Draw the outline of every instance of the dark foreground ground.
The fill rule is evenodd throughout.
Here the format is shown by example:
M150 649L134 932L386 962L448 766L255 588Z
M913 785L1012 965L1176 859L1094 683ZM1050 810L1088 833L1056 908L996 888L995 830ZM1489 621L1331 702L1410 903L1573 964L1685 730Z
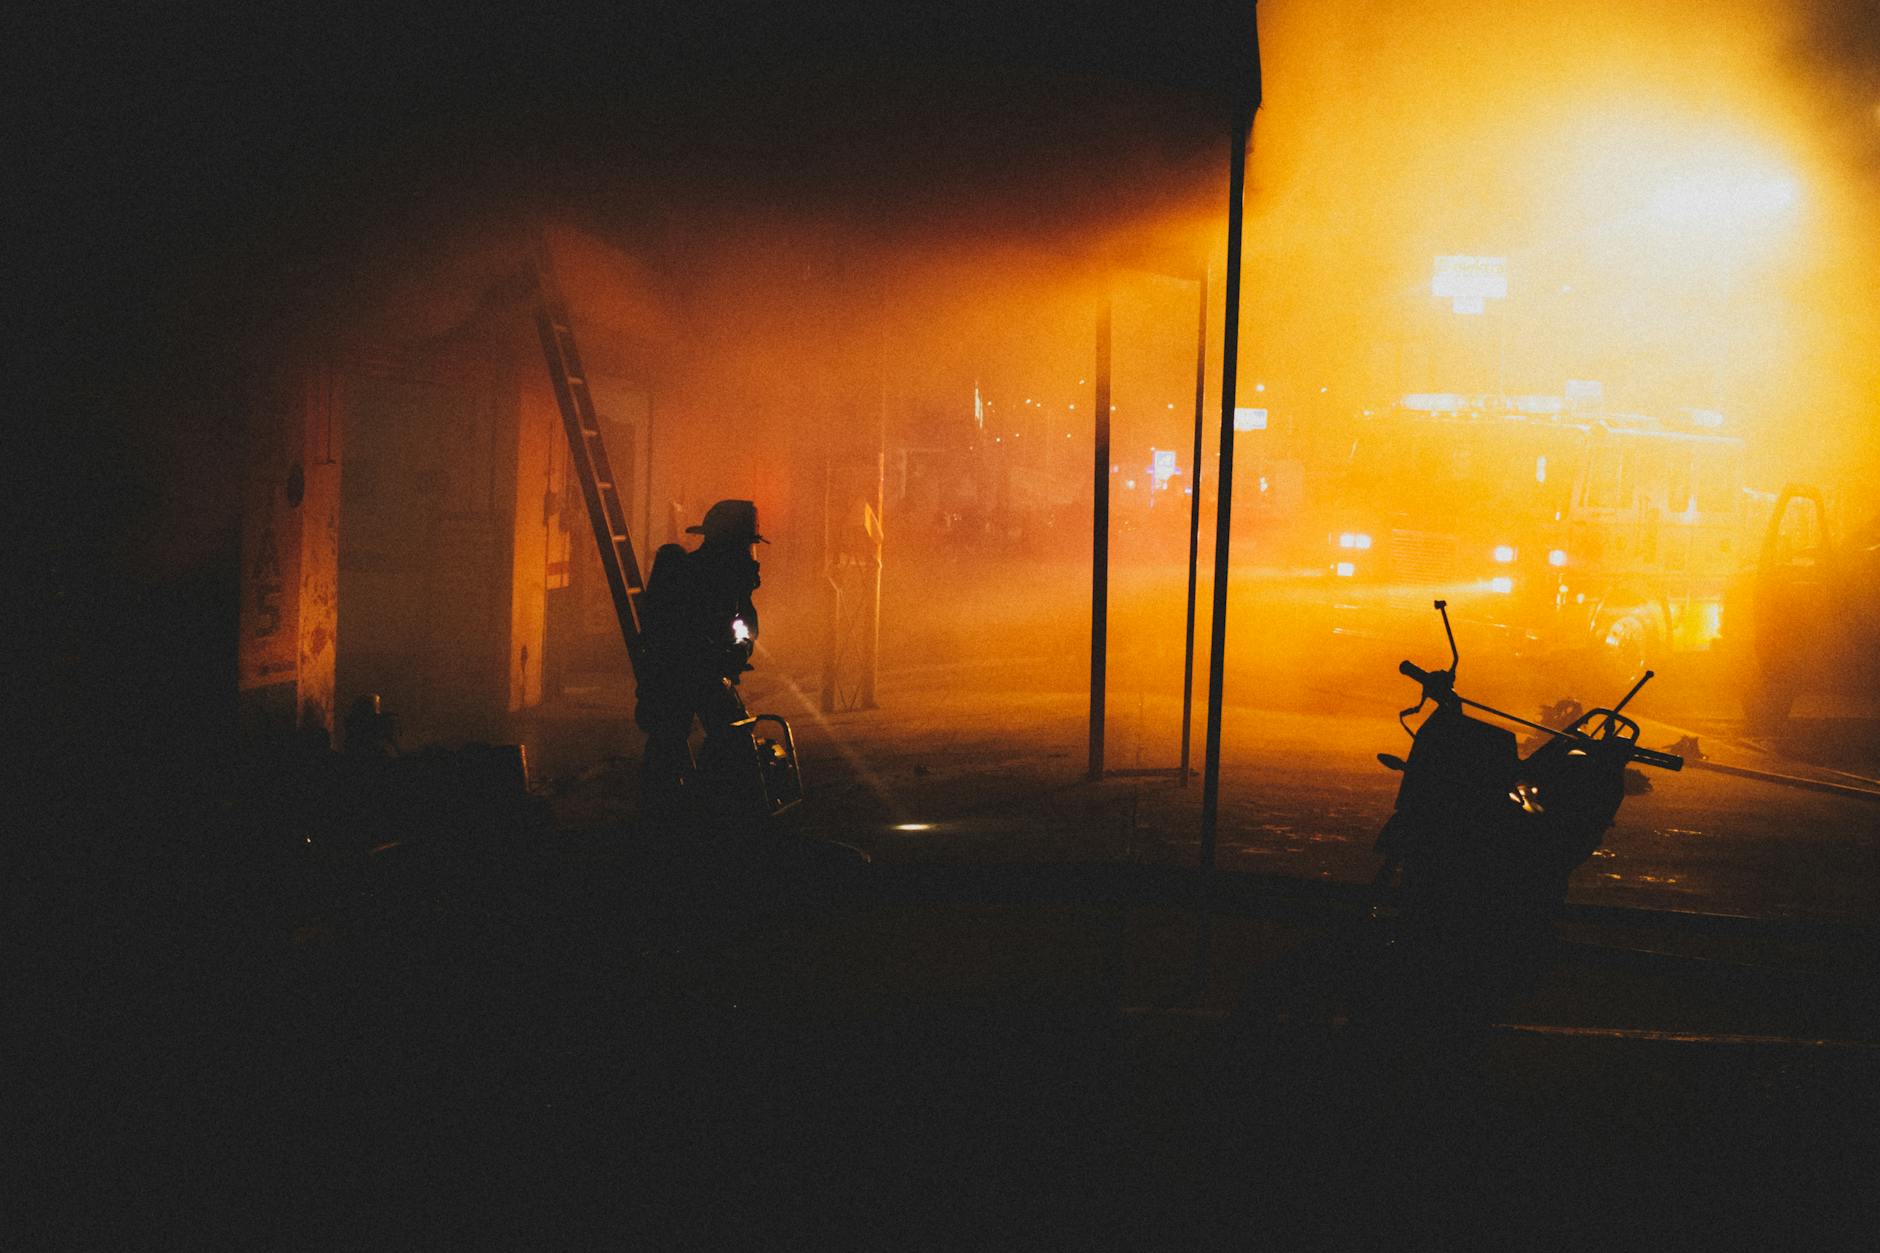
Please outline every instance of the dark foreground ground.
M1717 933L1588 915L1566 928L1573 943L1541 985L1483 1030L1376 1030L1315 1016L1271 976L1286 955L1353 926L1351 896L1334 887L1236 877L1223 885L1203 985L1195 982L1198 933L1187 872L1140 864L858 862L828 844L777 836L755 845L610 822L550 824L536 811L478 838L413 840L364 859L228 858L211 874L166 879L153 857L84 918L24 917L50 944L28 964L14 1142L33 1179L13 1200L22 1247L385 1248L1267 1247L1674 1246L1871 1247L1880 1146L1880 1032L1871 949L1835 933ZM1083 801L1094 824L1123 802L1096 788Z
M1692 769L1629 801L1604 853L1577 876L1559 958L1538 985L1473 1031L1338 1017L1338 964L1303 960L1352 936L1391 782L1369 754L1401 747L1389 710L1236 706L1223 782L1222 864L1202 963L1194 873L1198 788L1146 775L1086 783L1077 694L905 674L883 689L883 710L823 716L781 675L752 696L798 723L812 796L784 833L727 842L637 822L622 694L600 688L545 712L537 727L538 795L493 806L462 792L408 826L324 803L292 772L127 770L91 809L103 835L34 845L37 871L10 886L10 916L22 936L10 1137L23 1182L8 1195L14 1247L277 1249L869 1247L1872 1247L1880 1162L1880 1003L1875 994L1875 813L1871 799ZM1112 714L1112 766L1171 764L1175 742L1153 700L1122 689ZM1781 759L1717 726L1715 760L1768 774L1855 779L1864 762Z
M55 1220L24 1246L347 1248L468 1247L892 1247L1439 1246L1597 1241L1598 1247L1870 1245L1880 1153L1880 1061L1865 978L1571 958L1508 1025L1469 1035L1370 1036L1357 1028L1263 1023L1241 998L1257 966L1337 913L1313 907L1257 908L1217 923L1209 989L1189 995L1193 916L1165 905L1037 903L1098 898L1115 885L1065 878L1022 904L958 904L976 893L825 864L673 861L645 843L636 853L569 849L565 858L405 868L425 885L295 932L241 929L232 917L124 938L109 968L73 955L65 991L81 1029L38 1044L81 1073L80 1085L29 1088L21 1129Z

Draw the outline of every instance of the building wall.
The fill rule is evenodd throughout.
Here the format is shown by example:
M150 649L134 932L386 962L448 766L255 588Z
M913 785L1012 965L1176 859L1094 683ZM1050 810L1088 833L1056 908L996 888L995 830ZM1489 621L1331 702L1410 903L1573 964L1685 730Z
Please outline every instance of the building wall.
M380 311L370 349L352 343L336 364L301 378L256 411L256 454L244 540L243 686L285 726L307 714L325 729L362 693L377 692L400 719L404 746L513 738L518 715L542 703L568 673L625 677L627 666L577 487L568 482L565 438L527 305L499 287L476 301L457 299L475 287L438 279L426 289L461 316L432 318L421 348L389 343L403 322ZM700 518L715 499L753 498L772 545L760 550L766 666L816 684L829 634L830 509L846 520L877 493L883 391L876 297L848 275L837 281L793 255L730 267L701 286L671 275L666 294L698 316L689 338L668 328L646 272L591 246L563 278L641 562ZM763 298L753 311L736 302L755 280ZM287 480L297 465L300 504L287 504ZM339 430L346 430L346 477L339 477Z
M512 611L511 567L515 525L518 410L511 370L484 350L353 363L346 425L352 436L339 531L340 581L338 696L342 708L364 692L377 692L401 719L404 744L501 739L507 700Z
M551 489L557 441L564 439L559 412L544 369L511 371L504 390L515 397L515 453L512 480L513 521L509 557L509 608L505 712L516 712L540 704L543 699L549 562L566 547L560 522L560 499Z
M330 366L314 366L281 371L261 386L250 410L249 449L242 515L242 560L238 655L238 701L244 735L250 738L282 738L298 730L330 735L334 726L336 637L339 590L339 522L342 383Z

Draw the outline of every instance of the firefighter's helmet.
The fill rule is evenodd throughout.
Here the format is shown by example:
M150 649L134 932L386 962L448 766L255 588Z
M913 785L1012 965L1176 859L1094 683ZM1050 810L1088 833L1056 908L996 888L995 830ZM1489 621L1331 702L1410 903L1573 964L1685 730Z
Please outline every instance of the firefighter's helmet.
M757 530L757 511L754 502L747 500L728 499L719 501L709 508L700 524L685 528L687 533L701 535L709 539L720 539L744 543L769 543Z

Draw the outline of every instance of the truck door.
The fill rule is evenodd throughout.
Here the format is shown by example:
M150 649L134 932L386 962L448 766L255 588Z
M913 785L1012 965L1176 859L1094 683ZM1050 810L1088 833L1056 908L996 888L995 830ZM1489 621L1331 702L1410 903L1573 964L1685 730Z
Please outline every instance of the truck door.
M1816 488L1790 485L1779 494L1765 536L1759 564L1755 598L1755 645L1757 660L1766 679L1790 688L1825 657L1813 656L1836 623L1830 602L1833 556L1822 495Z

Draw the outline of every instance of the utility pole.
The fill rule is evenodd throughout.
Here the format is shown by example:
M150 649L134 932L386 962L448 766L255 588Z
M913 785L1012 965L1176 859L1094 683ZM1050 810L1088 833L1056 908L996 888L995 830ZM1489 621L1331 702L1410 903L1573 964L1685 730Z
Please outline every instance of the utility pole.
M1110 382L1113 297L1107 285L1098 309L1094 387L1093 537L1088 774L1091 780L1101 779L1104 772L1110 495Z
M1208 275L1204 264L1197 277L1197 328L1194 406L1194 430L1190 480L1191 508L1186 601L1184 667L1179 775L1181 786L1187 786L1191 773L1192 706L1197 600L1199 531L1201 504L1201 463L1203 452L1208 293Z
M1197 987L1205 987L1218 819L1220 757L1232 501L1245 170L1254 117L1262 100L1256 5L1251 7L1253 49L1251 90L1238 102L1230 148L1226 281L1224 306L1218 488L1201 826L1200 930L1196 965Z

